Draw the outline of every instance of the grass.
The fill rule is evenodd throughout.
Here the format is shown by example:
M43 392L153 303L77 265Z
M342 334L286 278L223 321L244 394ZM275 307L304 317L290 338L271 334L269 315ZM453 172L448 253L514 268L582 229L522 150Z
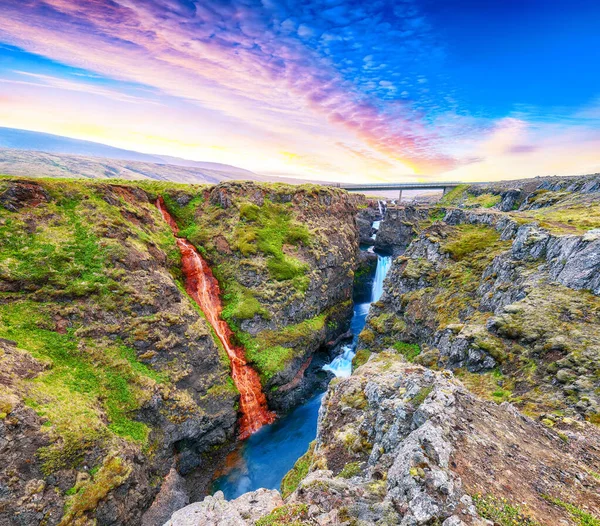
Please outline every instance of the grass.
M502 198L500 194L494 194L486 193L475 196L467 193L467 198L465 202L465 206L469 207L473 206L474 207L491 208L500 202Z
M561 499L544 496L547 501L566 510L579 525L580 526L600 526L600 519L588 512L572 504L562 501Z
M556 233L583 233L588 230L593 229L600 228L600 207L587 204L568 203L570 205L564 207L559 205L551 207L519 212L517 217L525 217L539 222L540 226Z
M284 506L277 508L267 515L259 519L255 524L257 526L302 526L305 524L304 520L308 518L308 504L289 504Z
M459 204L462 199L465 192L470 186L466 184L462 184L457 186L443 196L439 204L448 205L455 205Z
M422 387L415 396L411 399L411 402L415 408L421 405L433 390L433 386L428 386L426 387Z
M360 462L352 462L345 464L338 476L344 478L348 479L353 477L361 473Z
M95 293L106 292L111 281L104 270L107 263L107 247L101 246L98 238L89 227L83 224L81 217L83 211L75 199L66 199L49 206L54 217L53 221L41 220L31 232L31 225L26 224L21 218L0 208L0 278L10 281L16 281L30 284L31 288L51 287L60 290L66 295L83 296Z
M259 251L268 257L267 267L272 277L277 280L291 280L306 273L308 269L307 265L284 253L283 245L308 245L311 241L311 234L305 226L294 221L288 206L265 200L263 206L258 206L252 203L243 203L239 204L240 221L234 232L234 238L237 243L236 248L244 255L255 254Z
M527 515L527 513L518 506L512 504L504 498L497 498L491 495L474 495L473 500L478 513L484 518L493 521L494 525L501 526L541 526L539 523Z
M412 344L399 341L393 344L393 348L399 353L403 355L409 362L413 362L421 353L421 347L417 344Z
M286 474L281 483L281 494L284 499L296 490L301 480L305 478L308 473L313 460L315 442L313 441L309 446L307 452L298 459L290 471Z
M471 373L464 369L456 369L455 374L471 392L481 398L499 403L506 401L512 401L513 395L512 389L515 382L510 378L503 376L498 368L490 372L476 373Z

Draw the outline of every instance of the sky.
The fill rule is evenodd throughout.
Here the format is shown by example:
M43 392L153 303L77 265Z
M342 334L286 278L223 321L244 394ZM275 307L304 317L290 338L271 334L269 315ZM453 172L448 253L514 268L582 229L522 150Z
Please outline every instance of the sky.
M0 126L40 131L151 153L232 164L261 173L351 182L368 181L473 181L600 172L600 3L596 0L361 0L0 0Z

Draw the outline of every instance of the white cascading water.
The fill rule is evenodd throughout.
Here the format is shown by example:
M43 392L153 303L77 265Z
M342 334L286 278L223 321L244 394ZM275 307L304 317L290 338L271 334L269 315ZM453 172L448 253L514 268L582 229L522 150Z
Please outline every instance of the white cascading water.
M363 303L355 304L353 317L351 323L351 329L353 333L353 337L352 342L342 348L342 353L334 358L330 364L324 366L323 370L330 371L337 377L347 377L351 375L352 371L352 361L356 353L358 335L364 327L366 318L371 303L378 301L381 297L383 293L383 283L392 262L392 256L384 256L377 254L377 265L371 291L371 301L367 303ZM373 228L378 228L380 222L376 220L373 224ZM375 239L376 233L373 236Z
M372 223L372 228L374 231L372 235L371 234L371 239L375 240L376 239L377 231L379 230L381 221L379 220L377 220Z
M372 288L371 303L379 301L383 293L383 283L389 269L391 265L392 260L392 256L384 256L378 255L377 266Z

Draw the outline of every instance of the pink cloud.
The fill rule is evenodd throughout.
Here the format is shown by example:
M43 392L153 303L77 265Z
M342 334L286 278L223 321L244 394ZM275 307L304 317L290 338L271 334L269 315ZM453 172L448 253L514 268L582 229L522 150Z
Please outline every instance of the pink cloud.
M318 119L327 119L330 125L341 127L375 150L427 172L438 171L454 164L454 160L436 150L437 134L422 125L401 106L390 106L384 111L365 101L363 94L342 78L323 58L304 46L300 40L274 35L260 10L241 4L185 4L175 1L155 2L83 0L78 2L63 0L6 0L3 7L5 14L0 22L0 31L4 39L31 51L47 55L60 61L93 70L114 78L149 84L175 96L186 98L235 118L264 120L270 113L296 107L298 112L309 111Z

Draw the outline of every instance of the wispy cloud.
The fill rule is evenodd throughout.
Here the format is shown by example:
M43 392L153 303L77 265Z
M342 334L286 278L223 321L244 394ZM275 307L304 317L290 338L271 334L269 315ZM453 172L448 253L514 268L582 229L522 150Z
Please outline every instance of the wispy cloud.
M139 139L143 134L132 122L140 123L139 114L123 106L167 105L146 116L153 130L159 124L174 137L163 137L163 144L220 143L243 158L261 155L264 169L280 170L292 165L319 175L356 173L371 177L391 177L414 172L433 176L453 169L472 177L476 166L504 156L539 160L550 140L541 130L533 134L534 116L506 115L515 122L470 115L459 107L446 80L435 73L448 51L415 0L365 2L357 0L233 0L229 2L182 0L3 0L0 22L0 40L80 69L69 76L26 70L5 78L4 82L106 99L121 104L118 110L132 113L118 122L122 136L130 126L130 136ZM569 113L570 127L555 130L570 141L579 136L594 136L588 122L596 117L597 108L583 108ZM131 90L101 83L107 78L148 87ZM105 134L115 137L114 124L102 119ZM586 133L575 133L573 127L588 126ZM17 121L16 109L4 113ZM295 153L295 157L280 155L283 151ZM98 115L85 114L87 119L99 119ZM522 121L522 129L509 128ZM190 133L196 140L185 140Z

